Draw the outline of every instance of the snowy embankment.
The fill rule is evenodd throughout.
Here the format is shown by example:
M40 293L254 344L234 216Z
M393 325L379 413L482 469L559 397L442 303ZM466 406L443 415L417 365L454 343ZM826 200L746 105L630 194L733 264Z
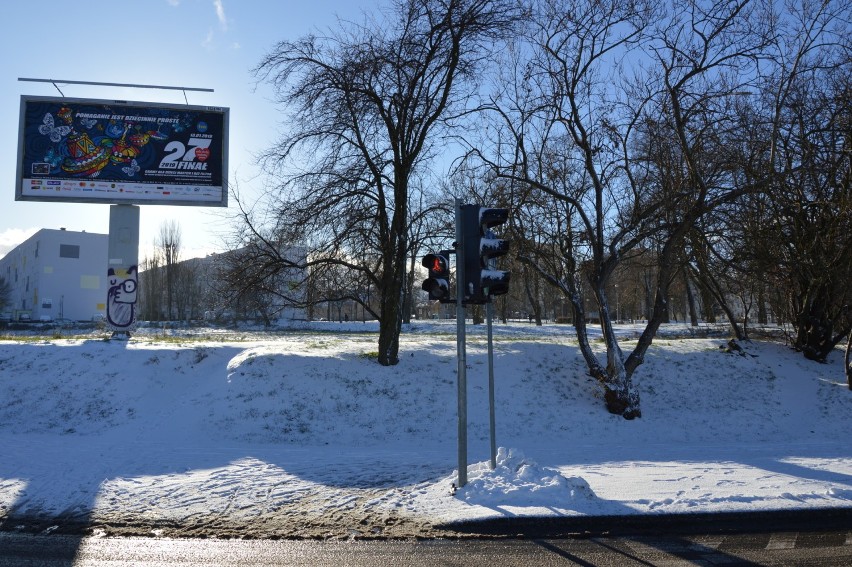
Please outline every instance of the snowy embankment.
M496 471L489 468L486 347L480 329L469 336L469 484L456 492L456 369L454 325L420 324L404 332L399 366L383 368L372 359L376 338L365 324L324 325L317 329L276 334L199 331L179 337L143 332L127 342L106 341L97 336L0 341L0 529L88 524L98 531L270 536L429 535L436 525L462 520L523 516L586 516L852 507L852 395L844 381L840 350L824 365L812 363L778 343L747 343L745 356L720 352L724 339L657 339L637 374L644 417L630 422L606 413L595 383L587 375L569 327L495 326L497 444L502 447Z

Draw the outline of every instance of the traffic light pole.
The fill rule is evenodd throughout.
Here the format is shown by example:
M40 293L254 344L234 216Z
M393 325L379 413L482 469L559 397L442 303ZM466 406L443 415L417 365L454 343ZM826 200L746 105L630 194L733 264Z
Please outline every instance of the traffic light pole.
M509 251L510 241L496 238L490 228L506 223L509 213L508 209L483 207L476 205L462 205L460 198L455 200L455 250L425 255L421 264L429 270L429 277L422 283L422 289L429 292L429 299L456 303L458 369L457 373L458 423L458 489L467 485L467 391L466 368L466 304L485 304L487 316L489 401L491 450L491 470L496 468L496 441L492 322L493 318L492 297L508 293L510 272L495 269L494 258L504 255ZM456 299L449 298L449 257L454 251L456 258Z
M493 335L492 331L493 309L493 303L490 297L486 304L487 336L488 370L489 400L490 435L491 451L491 461L490 459L491 470L496 470L496 458L497 452L496 437L495 398L495 389L493 365Z
M456 308L458 369L457 376L458 398L458 488L464 487L467 483L467 396L466 373L466 340L465 307L462 299L465 295L464 285L465 279L464 269L465 265L462 224L461 199L455 199L456 251Z

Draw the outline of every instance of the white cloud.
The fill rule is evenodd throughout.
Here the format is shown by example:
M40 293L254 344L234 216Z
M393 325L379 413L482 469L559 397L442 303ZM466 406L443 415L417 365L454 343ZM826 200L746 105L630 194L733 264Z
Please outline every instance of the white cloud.
M26 240L39 230L36 228L21 229L17 228L10 228L0 232L0 259L10 251Z
M212 29L210 29L201 44L205 49L212 49L214 41L214 33Z
M213 2L215 9L217 18L221 27L222 31L227 31L228 25L222 0L214 0Z
M180 0L167 0L168 4L172 6L177 6L180 4Z

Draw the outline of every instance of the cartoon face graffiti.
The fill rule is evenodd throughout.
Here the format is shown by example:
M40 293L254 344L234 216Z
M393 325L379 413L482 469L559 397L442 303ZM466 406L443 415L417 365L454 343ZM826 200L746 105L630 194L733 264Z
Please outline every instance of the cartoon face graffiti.
M128 330L135 324L135 307L137 299L137 266L132 266L128 269L117 269L109 268L108 275L107 322L115 330Z

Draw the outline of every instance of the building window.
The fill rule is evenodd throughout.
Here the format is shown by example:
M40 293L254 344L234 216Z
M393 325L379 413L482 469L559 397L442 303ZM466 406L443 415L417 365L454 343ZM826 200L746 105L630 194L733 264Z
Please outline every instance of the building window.
M60 250L59 255L63 258L73 258L78 259L80 256L80 249L79 245L60 244Z

